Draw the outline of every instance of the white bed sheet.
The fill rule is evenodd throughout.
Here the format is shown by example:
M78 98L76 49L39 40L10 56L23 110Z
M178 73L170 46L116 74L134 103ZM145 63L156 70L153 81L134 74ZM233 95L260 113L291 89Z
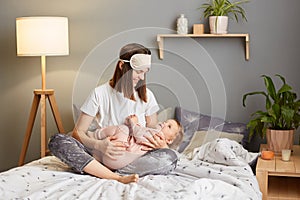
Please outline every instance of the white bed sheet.
M174 173L169 175L150 175L140 178L138 183L123 184L113 180L109 180L101 179L88 175L75 174L63 163L54 156L48 156L32 162L21 167L17 167L4 172L0 173L0 199L96 199L112 200L124 199L128 200L149 199L188 199L186 200L201 199L208 200L213 199L244 200L249 199L256 200L261 199L261 193L255 176L247 163L254 158L255 154L248 153L236 142L225 139L220 147L217 142L208 144L196 149L188 156L181 154L177 167Z

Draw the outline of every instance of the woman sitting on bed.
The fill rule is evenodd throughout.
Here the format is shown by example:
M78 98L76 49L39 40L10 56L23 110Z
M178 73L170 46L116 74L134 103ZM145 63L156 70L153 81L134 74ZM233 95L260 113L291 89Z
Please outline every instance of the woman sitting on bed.
M94 132L89 132L87 133L89 137L97 139L103 139L110 136L114 136L117 138L115 141L121 142L127 146L127 151L123 155L115 156L116 159L112 159L112 158L104 154L100 151L93 151L93 157L98 160L102 161L103 164L111 169L119 169L124 167L132 162L146 153L146 151L142 150L143 146L142 143L147 141L146 137L150 137L154 134L156 134L164 140L165 140L169 147L176 148L182 140L183 136L183 129L177 120L169 119L164 122L159 123L156 128L143 127L138 123L138 119L136 115L132 115L127 117L124 124L116 126L109 126L98 130Z
M151 53L149 49L139 44L134 43L123 46L120 51L119 57L112 80L94 89L81 107L81 113L77 121L73 130L72 137L64 134L57 134L51 137L49 144L49 148L52 154L56 156L75 170L81 173L85 172L100 178L111 179L117 180L124 183L137 182L138 176L143 176L149 174L166 174L173 170L176 166L177 156L175 152L168 148L167 142L157 135L146 137L149 140L143 142L143 150L149 151L144 155L118 171L118 172L131 175L122 176L111 171L92 156L93 149L99 151L104 155L111 159L116 159L117 156L123 155L127 147L124 143L117 142L115 136L111 136L101 140L98 140L87 136L87 132L90 125L96 116L99 115L99 126L104 127L122 124L126 117L133 114L137 116L141 126L155 127L157 123L157 112L159 107L153 94L146 86L146 73L150 70L151 62Z

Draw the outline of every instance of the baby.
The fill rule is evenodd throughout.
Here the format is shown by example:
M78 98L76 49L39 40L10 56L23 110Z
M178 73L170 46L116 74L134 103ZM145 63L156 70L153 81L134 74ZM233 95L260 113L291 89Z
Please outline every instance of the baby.
M173 119L169 119L164 122L158 124L155 129L146 127L143 127L139 125L137 117L134 115L130 115L132 116L127 117L124 124L122 125L105 127L94 132L88 132L88 136L97 139L101 139L105 138L109 136L115 136L117 137L116 141L122 142L128 145L127 151L123 154L119 156L113 156L117 159L112 159L108 156L104 155L99 151L94 151L93 155L96 159L100 161L106 166L111 169L119 169L127 165L147 152L148 151L142 150L142 142L148 142L147 137L152 137L154 133L163 138L164 138L169 147L172 148L178 146L182 139L183 135L183 130L181 125L177 121Z

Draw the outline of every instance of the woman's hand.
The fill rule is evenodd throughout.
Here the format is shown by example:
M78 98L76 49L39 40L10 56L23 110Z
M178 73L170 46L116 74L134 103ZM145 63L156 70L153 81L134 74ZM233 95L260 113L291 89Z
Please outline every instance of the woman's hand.
M129 146L124 143L115 141L114 140L118 139L114 136L109 136L111 137L106 137L106 138L102 140L98 140L95 145L95 150L101 151L104 154L110 158L116 160L115 156L119 156L123 155L126 150L127 147Z
M160 148L169 148L167 143L166 142L165 138L163 134L156 133L154 134L152 135L154 136L149 136L145 135L145 137L148 141L149 142L145 142L141 143L145 146L141 149L147 151Z

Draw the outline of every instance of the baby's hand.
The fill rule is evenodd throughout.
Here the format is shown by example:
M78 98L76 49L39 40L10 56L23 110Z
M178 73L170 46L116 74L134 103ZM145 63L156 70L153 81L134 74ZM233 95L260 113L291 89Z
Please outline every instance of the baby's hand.
M127 117L125 121L126 124L137 124L138 123L138 119L136 115L131 115Z
M147 135L143 136L149 141L145 142L142 142L143 146L144 145L142 149L143 150L147 151L150 150L161 148L168 148L168 145L164 136L164 134L157 133L153 133L153 136L149 136Z
M137 124L138 123L138 119L136 115L131 115L129 116L131 121L133 122L131 123Z

